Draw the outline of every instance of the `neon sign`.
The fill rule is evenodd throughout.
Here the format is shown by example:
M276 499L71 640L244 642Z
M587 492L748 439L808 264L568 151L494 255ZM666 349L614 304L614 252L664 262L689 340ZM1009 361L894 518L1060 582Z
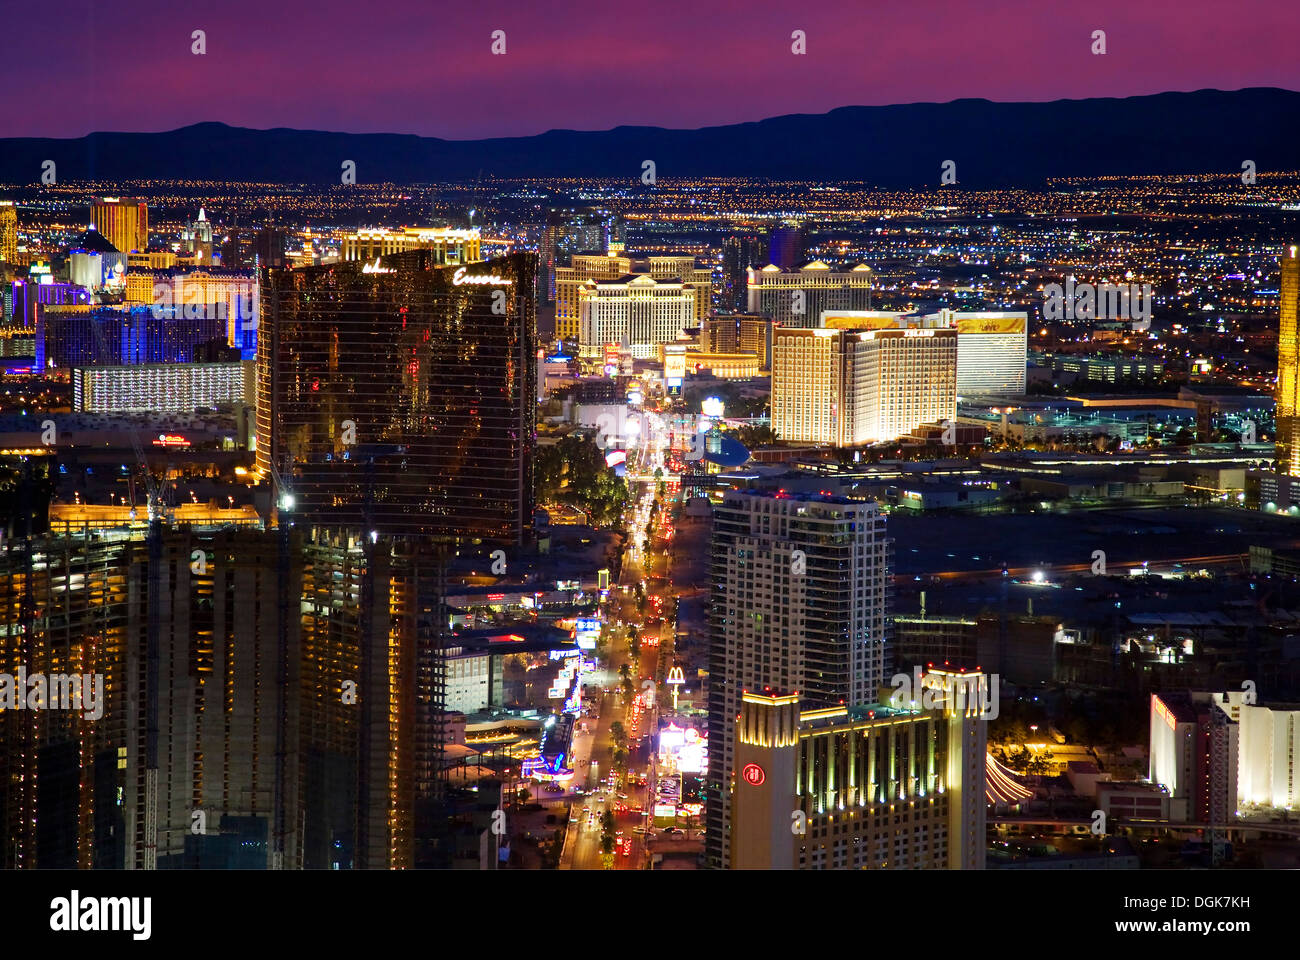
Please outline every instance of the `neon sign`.
M756 786L762 785L765 781L766 777L765 772L758 764L750 763L745 766L742 770L741 775L745 782L751 785Z
M514 280L493 274L468 275L465 267L461 266L455 271L452 279L453 285L513 285Z

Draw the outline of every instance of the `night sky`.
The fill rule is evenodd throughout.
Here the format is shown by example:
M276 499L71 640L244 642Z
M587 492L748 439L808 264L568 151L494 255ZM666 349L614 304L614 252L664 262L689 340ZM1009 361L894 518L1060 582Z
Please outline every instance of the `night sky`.
M95 130L161 131L208 119L244 126L422 134L456 139L535 134L553 128L604 129L622 124L694 127L754 120L787 113L820 113L838 106L940 101L965 97L1022 100L1140 95L1165 91L1268 86L1300 89L1295 8L1276 0L1108 0L1086 3L1045 0L920 2L705 2L701 0L443 3L438 0L244 0L190 6L166 0L65 0L45 5L4 0L3 75L7 106L0 136L80 136ZM1094 29L1107 31L1107 55L1089 53ZM506 30L506 56L491 55L491 32ZM191 32L206 30L207 55L191 54ZM807 55L791 54L791 31L806 31Z

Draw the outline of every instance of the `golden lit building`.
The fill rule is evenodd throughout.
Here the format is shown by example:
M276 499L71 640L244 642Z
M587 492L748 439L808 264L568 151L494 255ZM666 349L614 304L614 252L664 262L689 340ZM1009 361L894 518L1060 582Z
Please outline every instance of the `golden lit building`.
M12 201L0 201L0 261L12 264L17 264L17 243L18 237L16 207Z
M763 358L765 366L768 358L768 337L772 322L766 317L740 314L706 317L701 321L700 348L702 352L724 354L750 354Z
M744 692L736 724L735 757L730 779L730 867L734 869L980 869L984 867L986 803L985 782L987 719L980 711L978 685L990 682L983 674L951 674L933 670L923 681L933 698L931 707L872 705L799 711L799 696Z
M772 428L781 440L849 446L892 440L911 433L921 424L956 419L957 332L953 329L891 329L867 330L773 328L772 386L771 391Z
M439 264L465 264L481 261L481 236L478 228L464 229L437 227L404 227L397 230L380 228L355 230L342 236L341 259L345 261L372 261L378 257L415 250L429 249L435 251L435 262Z
M127 266L128 276L134 272L169 269L177 265L177 255L168 250L131 251L127 256Z
M144 201L106 197L91 204L91 221L97 231L107 239L120 253L147 250L149 237L148 207Z
M657 281L678 280L687 286L694 294L693 319L700 320L707 316L711 305L712 275L710 269L697 267L694 257L669 255L638 258L617 254L574 254L568 267L555 267L556 303L556 336L561 339L575 340L579 335L580 314L579 292L585 281L591 280L608 282L645 275Z
M763 357L747 353L709 353L688 349L683 353L664 349L670 344L661 344L659 348L659 361L669 365L668 356L675 354L684 358L684 370L694 374L707 374L719 379L749 379L759 377L763 372Z
M944 309L924 316L882 311L828 311L822 314L818 326L839 329L957 329L958 335L957 392L961 396L1023 394L1026 388L1027 368L1027 335L1028 315L1023 312L956 311Z
M1279 472L1292 477L1300 477L1300 445L1297 441L1297 423L1300 413L1300 344L1297 334L1297 309L1300 304L1300 251L1295 244L1285 248L1281 261L1280 302L1277 385L1275 398Z

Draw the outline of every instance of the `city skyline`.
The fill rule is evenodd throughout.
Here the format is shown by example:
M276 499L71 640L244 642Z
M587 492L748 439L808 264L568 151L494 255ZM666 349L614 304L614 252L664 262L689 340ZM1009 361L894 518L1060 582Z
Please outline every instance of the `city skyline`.
M206 11L70 3L49 13L12 13L6 93L19 108L0 136L0 823L0 876L28 878L17 905L56 934L91 923L148 938L195 937L200 919L175 893L240 869L251 897L216 913L239 935L319 876L359 871L357 907L399 929L443 918L371 889L380 870L405 891L414 871L530 872L529 889L568 873L666 872L613 921L675 949L680 912L734 925L712 890L692 899L678 879L709 870L718 892L746 871L885 870L868 896L893 917L994 930L1011 902L1066 908L1083 940L1157 909L1198 930L1238 933L1266 914L1245 904L1205 921L1205 870L1234 898L1251 871L1281 900L1276 872L1300 865L1300 534L1300 70L1290 52L1294 15L1260 2L973 8L948 0L918 6L661 4L629 8L231 2ZM817 894L768 922L792 933L844 912ZM453 923L474 895L448 873ZM1076 899L1069 877L1111 877Z

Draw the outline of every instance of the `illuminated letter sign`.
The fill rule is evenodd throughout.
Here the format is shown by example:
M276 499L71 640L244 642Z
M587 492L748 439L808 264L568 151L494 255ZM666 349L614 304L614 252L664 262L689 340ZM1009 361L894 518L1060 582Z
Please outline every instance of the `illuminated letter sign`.
M461 266L455 271L452 279L453 285L513 285L513 279L503 277L494 274L468 275L465 267Z
M758 764L750 763L745 766L742 770L742 777L746 783L754 786L758 786L764 784L766 777L765 772Z

